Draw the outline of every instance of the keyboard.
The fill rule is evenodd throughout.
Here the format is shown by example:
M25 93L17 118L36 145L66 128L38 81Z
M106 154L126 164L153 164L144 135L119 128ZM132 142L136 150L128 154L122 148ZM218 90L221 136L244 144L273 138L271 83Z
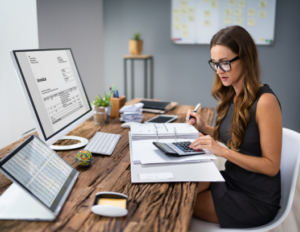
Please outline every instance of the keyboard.
M194 155L205 154L205 151L201 149L197 150L192 150L194 149L189 148L189 144L190 146L191 142L179 142L167 143L153 142L154 145L166 154L168 155L175 156L183 156Z
M110 155L113 153L114 149L118 142L121 136L122 135L116 134L107 133L101 132L96 132L96 133L84 149L89 151L92 153L106 155Z

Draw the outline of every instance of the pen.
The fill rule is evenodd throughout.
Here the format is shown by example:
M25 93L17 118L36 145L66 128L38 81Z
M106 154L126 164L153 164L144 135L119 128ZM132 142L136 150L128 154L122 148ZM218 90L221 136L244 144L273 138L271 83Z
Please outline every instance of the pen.
M195 113L201 105L201 103L197 104L193 112ZM188 120L188 121L192 118L191 114Z
M113 84L113 97L116 97L116 91L115 84Z
M111 86L109 86L110 94L112 97L115 97L115 92L113 91Z

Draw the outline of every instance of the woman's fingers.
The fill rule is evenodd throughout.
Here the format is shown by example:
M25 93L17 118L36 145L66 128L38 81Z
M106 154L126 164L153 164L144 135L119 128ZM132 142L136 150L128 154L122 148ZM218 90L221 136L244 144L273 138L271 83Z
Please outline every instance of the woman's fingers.
M200 138L204 138L205 137L200 131L199 136L199 137L191 143L190 147L196 146L200 145L201 141L200 143Z
M196 122L195 118L191 118L187 123L191 125L194 125Z
M192 112L191 110L188 110L186 117L186 120L187 122Z
M204 136L200 137L193 141L190 145L191 148L201 145L210 145L211 143L211 137L209 136Z

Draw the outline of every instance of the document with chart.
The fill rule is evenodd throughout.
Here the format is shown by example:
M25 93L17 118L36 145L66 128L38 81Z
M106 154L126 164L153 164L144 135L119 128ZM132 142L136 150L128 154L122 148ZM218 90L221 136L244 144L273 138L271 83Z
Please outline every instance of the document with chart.
M39 118L42 122L46 136L51 135L90 110L90 107L81 82L79 76L76 66L71 53L69 50L49 50L47 51L31 51L24 53L17 53L19 63L22 69L26 83L29 88L32 98L38 112Z

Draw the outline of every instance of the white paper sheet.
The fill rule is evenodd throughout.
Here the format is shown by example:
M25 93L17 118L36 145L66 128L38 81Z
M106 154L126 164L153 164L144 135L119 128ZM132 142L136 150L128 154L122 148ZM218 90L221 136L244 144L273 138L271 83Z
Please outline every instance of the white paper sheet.
M151 180L168 179L174 179L174 176L172 172L165 172L163 173L140 173L139 176L140 180Z

